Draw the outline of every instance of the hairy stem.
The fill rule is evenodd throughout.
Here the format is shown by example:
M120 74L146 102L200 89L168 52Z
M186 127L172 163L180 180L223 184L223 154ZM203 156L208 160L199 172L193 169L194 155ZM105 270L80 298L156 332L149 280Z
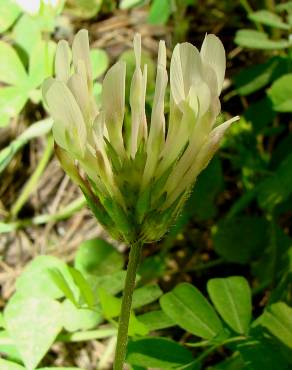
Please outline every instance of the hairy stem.
M121 310L119 321L116 350L114 364L114 370L122 370L126 354L127 345L128 337L128 330L131 308L133 291L134 291L136 275L141 256L142 247L142 243L137 243L132 245L130 250L129 259L125 284L123 295Z

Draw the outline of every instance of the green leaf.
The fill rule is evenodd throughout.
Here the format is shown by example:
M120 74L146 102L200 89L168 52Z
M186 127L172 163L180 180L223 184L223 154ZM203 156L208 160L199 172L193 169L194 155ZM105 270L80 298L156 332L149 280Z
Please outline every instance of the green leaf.
M175 323L187 331L193 334L206 339L211 339L218 335L223 330L223 326L214 309L198 289L187 283L182 283L178 285L170 292L161 297L160 303L163 310Z
M39 368L36 370L84 370L84 369L73 367L47 367L43 368Z
M156 337L156 338L149 337L130 341L128 345L128 349L126 361L132 365L146 367L146 368L173 369L190 363L193 359L191 352L175 342L169 339Z
M146 336L148 333L149 335L149 330L147 326L143 323L139 321L133 311L132 311L130 315L129 323L128 334L130 336Z
M257 64L250 67L244 69L234 76L234 82L238 93L243 96L248 95L254 92L259 90L267 85L274 80L278 78L287 71L289 60L283 57L276 56L271 58L265 63Z
M13 362L5 360L0 358L0 368L4 370L24 370L26 369L22 366Z
M9 301L5 309L4 314L6 324L9 335L13 340L22 358L27 370L34 370L38 364L48 351L62 328L62 315L61 304L51 298L43 296L41 297L23 296L16 293Z
M274 278L277 281L283 277L292 270L292 240L285 232L282 228L272 221L269 226L270 239L265 250L261 255L259 259L252 261L251 266L251 271L256 280L259 285L265 285L272 284ZM279 292L275 286L269 298L269 302L273 301L274 303L276 297ZM285 290L289 290L289 285L286 280ZM276 299L277 301L281 300L281 296ZM275 257L275 251L277 256Z
M15 224L16 223L11 223L7 224L3 222L0 222L0 234L3 233L9 233L16 230L17 228Z
M286 2L278 4L275 5L275 10L279 12L285 11L290 12L292 11L292 1L286 1Z
M13 29L13 37L15 41L26 53L29 56L31 52L34 48L36 44L40 42L42 39L41 31L39 21L39 17L32 17L24 13Z
M264 98L259 100L254 103L250 104L248 108L245 110L244 117L246 121L252 123L253 130L256 135L260 133L264 134L269 127L271 127L267 125L272 122L276 116L276 112L272 108L272 104L269 98L266 95Z
M21 85L25 83L27 79L27 75L23 65L16 52L9 44L5 42L0 40L0 53L1 57L0 62L0 81L8 84L17 85Z
M99 299L105 319L106 318L109 320L116 317L120 316L121 306L122 300L109 294L103 289L99 287L98 291ZM128 332L129 336L139 335L143 336L148 334L148 327L138 320L133 312L131 312L130 316Z
M53 298L60 298L64 296L63 292L55 283L52 279L51 274L49 270L54 268L62 272L65 279L72 289L74 289L74 295L77 287L73 288L75 285L71 276L67 268L66 264L57 258L52 256L38 256L31 262L27 266L21 276L17 279L16 284L17 291L24 295L31 295L32 291L35 296L45 296Z
M35 45L30 54L29 63L29 83L32 88L38 88L46 78L52 75L53 71L53 67L54 59L56 48L56 44L52 41L44 42L46 41L38 41Z
M235 43L243 47L258 49L269 50L278 50L287 48L291 46L291 42L287 40L282 39L278 40L272 40L268 39L268 35L260 31L245 29L236 32Z
M110 274L119 271L123 268L124 263L122 254L117 251L118 250L106 241L100 238L95 238L84 242L80 245L75 258L75 268L85 274L91 274L99 276Z
M126 274L126 271L119 271L109 275L99 276L89 275L88 274L87 279L89 283L92 288L93 292L96 292L98 288L102 288L108 293L114 295L122 291L124 287Z
M49 270L49 274L52 280L60 290L61 290L65 297L69 299L74 305L78 307L79 306L74 294L70 286L67 282L65 278L58 268L50 268Z
M75 17L83 18L86 19L94 17L99 11L102 4L102 0L75 0L73 4L74 5L70 7L70 12L72 12L73 13Z
M117 317L119 315L121 308L121 299L113 296L105 291L103 288L99 288L98 291L99 300L101 305L103 314L105 318L109 320L109 319Z
M215 278L208 281L207 288L213 304L225 322L236 332L240 334L247 334L251 319L252 304L251 299L251 291L248 283L245 278L236 276L225 278Z
M172 319L171 319L161 310L157 310L159 311L154 311L148 312L137 317L139 321L146 325L149 331L154 331L163 329L175 326L175 324Z
M292 142L292 136L291 134L289 135L285 135L282 140L281 138L273 150L272 155L270 162L270 166L273 170L278 168L280 163L287 158L291 152Z
M44 368L40 368L37 370L84 370L84 369L73 367L48 367Z
M235 353L230 357L224 360L213 366L208 367L208 370L250 370L252 369L247 369L243 360L239 353Z
M9 123L11 118L7 113L1 112L0 113L0 128L3 127L7 126Z
M268 227L268 223L265 219L253 216L238 216L233 218L221 219L216 226L212 228L212 237L215 251L221 256L225 258L228 261L238 263L245 263L262 254L268 243L269 238Z
M259 323L265 327L272 334L288 347L292 349L292 308L287 305L286 303L282 302L277 302L279 303L272 304L264 313L259 319Z
M93 79L96 79L102 75L107 69L109 65L109 59L107 54L104 50L100 49L91 49L90 52L90 57L92 66L93 74Z
M22 109L28 99L28 94L27 90L22 87L14 86L8 86L6 87L0 87L0 116L10 117L16 117ZM2 122L4 126L8 124L10 120Z
M267 10L260 10L255 12L248 14L248 18L254 22L263 24L267 26L273 27L285 30L289 30L290 26L282 21L282 18L276 14L271 12Z
M146 1L144 0L121 0L119 6L120 9L128 9L136 6L143 5L143 3Z
M21 364L21 357L19 353L12 340L8 334L7 331L0 331L0 353L5 355L6 358L13 361L20 362Z
M258 369L271 370L280 369L286 370L290 369L290 366L285 358L283 354L282 348L273 341L269 341L265 338L261 338L260 340L256 341L252 339L239 344L236 346L236 350L238 350L245 364L244 370L260 370Z
M101 323L102 319L101 313L97 308L93 309L83 308L77 308L70 300L66 299L62 304L62 317L63 325L66 330L70 332L74 332L80 330L87 330L92 329L96 327Z
M151 6L148 18L148 22L151 24L155 24L160 25L165 24L168 20L171 13L171 2L168 0L154 0Z
M141 280L142 278L143 283L153 281L153 279L155 279L164 275L166 268L166 263L165 258L158 254L156 254L145 258L142 262L138 270L139 275L141 275Z
M283 202L288 199L291 194L292 190L292 154L290 154L281 162L276 172L263 181L260 185L260 190L258 194L258 201L261 208L268 210L273 210L275 206Z
M80 294L86 303L90 308L94 306L95 298L92 289L88 282L79 271L73 268L69 267L68 268L70 273L76 285L79 289L80 290Z
M279 112L292 112L292 73L288 74L286 74L275 81L272 85L268 92L268 95L272 101L274 110L278 111Z
M150 284L152 285L147 285L137 289L134 291L133 296L132 308L138 308L146 305L153 302L159 298L162 294L162 292L160 288L157 284Z
M194 216L196 220L202 221L207 220L215 216L217 211L216 206L216 198L219 193L223 190L224 186L224 181L221 162L218 157L214 157L207 167L199 176L190 198L185 205L184 212L188 212L188 214Z
M20 13L20 10L16 3L15 3L11 0L7 0L3 1L4 0L0 1L0 33L2 33L11 27L16 20Z
M0 312L0 328L5 328L5 323L4 319L3 314L4 313Z

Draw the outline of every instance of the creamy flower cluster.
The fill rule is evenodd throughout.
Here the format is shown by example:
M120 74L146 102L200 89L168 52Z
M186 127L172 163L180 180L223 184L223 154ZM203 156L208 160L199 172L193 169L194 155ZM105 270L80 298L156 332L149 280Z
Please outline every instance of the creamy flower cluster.
M126 114L127 107L125 94L126 66L125 62L119 61L110 68L103 81L101 109L97 108L93 93L93 86L88 37L87 30L82 30L75 36L71 51L67 41L59 41L55 63L56 77L47 79L43 85L44 100L54 120L53 133L56 144L56 152L64 169L80 187L85 195L91 208L98 219L115 237L130 243L139 240L150 242L161 238L176 218L199 173L205 168L215 152L226 130L238 116L215 127L216 119L220 111L219 95L222 88L225 71L225 52L222 43L216 36L211 34L206 36L200 51L189 43L178 44L174 49L170 64L170 90L169 113L165 114L165 96L168 83L165 42L160 41L158 55L156 81L151 114L146 114L145 103L147 80L147 65L141 66L141 37L137 34L134 38L134 49L136 65L132 78L128 100L130 107L130 114Z

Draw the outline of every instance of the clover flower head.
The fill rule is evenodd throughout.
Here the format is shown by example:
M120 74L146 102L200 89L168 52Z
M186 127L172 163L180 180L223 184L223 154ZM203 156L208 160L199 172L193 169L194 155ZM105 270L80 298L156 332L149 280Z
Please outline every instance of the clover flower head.
M214 34L206 35L200 51L189 43L178 44L174 49L170 64L170 90L169 113L165 114L165 98L168 80L165 42L160 41L158 53L156 81L151 114L146 114L145 105L147 82L147 65L141 66L141 36L137 33L133 39L136 67L132 77L128 100L130 107L130 118L126 113L125 100L126 63L120 60L108 70L103 81L101 106L98 110L93 93L93 83L87 30L80 30L75 37L71 49L66 41L59 41L55 62L56 77L47 79L43 85L44 100L54 120L53 133L56 144L56 153L64 169L80 187L97 219L103 224L114 237L130 243L140 240L144 242L154 241L162 237L177 217L199 173L205 168L217 149L226 130L238 117L232 119L216 126L216 119L220 111L219 97L223 83L225 71L225 51L221 42Z

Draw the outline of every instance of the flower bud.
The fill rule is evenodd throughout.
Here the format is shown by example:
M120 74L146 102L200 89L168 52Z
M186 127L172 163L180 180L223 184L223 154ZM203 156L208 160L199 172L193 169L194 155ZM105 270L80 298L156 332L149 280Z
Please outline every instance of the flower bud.
M164 111L164 103L168 80L165 43L161 41L159 45L155 90L150 118L146 116L145 103L147 80L147 65L141 66L141 35L135 35L134 44L136 67L132 77L129 100L131 111L130 128L125 129L125 94L126 64L120 61L111 67L105 76L103 83L101 108L98 110L93 94L93 84L87 30L80 30L75 37L71 51L66 41L59 41L55 61L56 77L47 79L43 85L43 95L45 104L54 120L53 133L56 144L56 152L62 166L74 182L81 188L95 216L100 222L115 238L131 243L138 241L151 242L160 239L174 222L199 174L207 165L217 149L226 130L238 117L232 119L215 127L217 117L220 112L220 102L218 97L222 88L225 71L225 52L221 41L214 35L206 35L200 52L190 43L177 44L173 52L170 65L170 112L167 120Z

